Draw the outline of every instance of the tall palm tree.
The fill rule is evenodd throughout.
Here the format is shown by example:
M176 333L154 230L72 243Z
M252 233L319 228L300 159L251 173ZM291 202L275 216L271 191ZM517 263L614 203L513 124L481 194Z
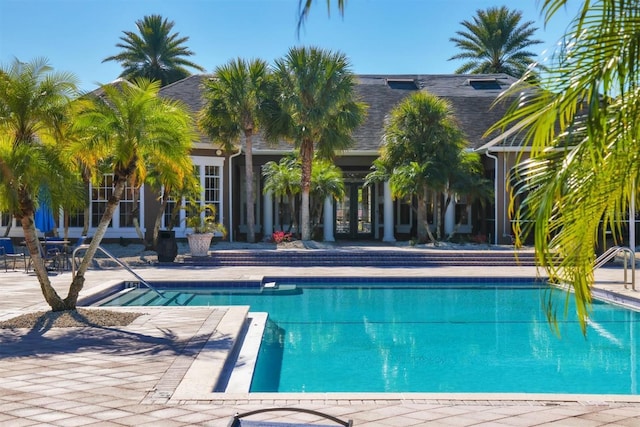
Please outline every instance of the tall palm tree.
M533 232L539 263L546 267L551 280L570 284L575 292L578 316L585 333L590 309L594 254L600 231L606 227L619 234L619 224L626 220L628 206L637 194L640 180L640 137L640 69L637 62L640 49L640 9L635 2L601 0L597 2L583 2L580 11L565 36L566 44L548 68L548 77L541 82L545 90L527 90L526 77L505 96L518 96L512 108L492 130L505 130L505 136L520 133L531 148L529 160L521 164L518 191L525 198L517 214L518 238ZM544 0L541 9L548 21L560 7L566 5L566 0ZM551 320L555 320L555 306L547 313ZM512 208L516 208L517 193L512 195Z
M130 80L141 77L160 81L163 86L182 79L190 75L188 68L192 68L202 72L206 70L186 58L195 54L184 45L190 39L186 37L179 37L179 33L171 33L174 23L159 15L149 15L136 22L139 34L132 31L123 31L124 35L120 37L121 42L115 45L123 50L115 55L106 58L101 62L114 61L119 62L124 69L120 77Z
M199 122L201 129L215 142L222 143L229 152L242 136L244 137L247 234L247 242L255 243L255 205L253 160L252 156L253 146L252 137L260 128L261 107L266 95L269 82L269 74L268 65L265 61L258 59L249 61L239 58L216 68L213 78L205 82L204 96L206 100L206 104L200 114Z
M84 284L86 271L106 231L127 184L145 182L150 165L158 161L163 162L174 159L178 162L187 155L196 136L192 119L186 107L179 103L160 98L158 94L160 82L138 79L133 82L116 85L103 85L99 94L94 94L79 113L75 123L83 137L79 142L73 145L72 154L81 151L90 151L96 155L100 161L108 165L113 177L113 191L87 251L70 286L69 294L62 302L63 309L74 309L78 295Z
M466 147L464 137L455 120L451 106L448 102L427 92L416 92L404 100L392 110L389 121L385 128L384 142L378 162L374 165L378 171L367 179L372 180L377 173L379 179L388 179L393 194L397 197L406 198L414 195L417 200L418 239L425 242L427 238L433 239L429 233L427 221L427 200L429 191L445 192L451 184L451 180L458 165L461 154ZM437 229L443 228L441 220ZM444 215L444 207L440 206L440 210Z
M46 268L42 259L34 219L34 213L40 203L41 188L46 187L49 191L51 207L55 209L74 200L82 200L84 194L81 177L67 152L69 141L60 139L63 134L58 131L69 118L71 101L76 95L76 78L72 74L54 72L45 59L37 59L25 64L16 59L9 67L0 69L0 207L15 217L21 223L27 248L45 300L55 310L61 310L67 307L51 285Z
M287 55L275 63L274 76L279 86L280 94L277 107L267 122L266 132L269 138L274 139L281 137L293 142L299 151L302 168L301 185L301 240L310 240L310 231L309 200L313 160L316 153L322 158L331 158L337 151L346 149L354 143L350 133L365 120L365 105L355 100L355 82L345 55L311 47L291 48Z
M532 46L543 42L532 38L537 28L533 26L534 22L530 21L522 23L522 12L510 10L505 6L500 7L491 7L485 10L477 10L477 15L470 21L465 20L461 23L466 30L456 31L457 36L449 39L456 44L456 47L461 51L448 60L463 60L467 61L454 72L459 74L470 73L474 74L489 73L505 73L519 78L534 61L536 54L526 50Z

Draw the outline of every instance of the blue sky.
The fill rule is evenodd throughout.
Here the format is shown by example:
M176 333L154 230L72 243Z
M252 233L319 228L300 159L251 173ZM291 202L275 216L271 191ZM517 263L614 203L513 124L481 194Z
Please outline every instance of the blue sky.
M234 57L254 58L259 57L270 62L284 55L290 47L297 45L311 45L344 52L351 60L352 70L356 73L440 74L451 73L460 65L460 61L447 61L457 51L449 38L462 28L460 21L472 19L476 10L508 3L510 8L521 10L525 20L535 21L539 29L535 36L545 42L532 48L542 56L553 49L569 23L570 12L560 11L546 28L539 12L538 0L520 0L516 2L477 0L348 0L343 19L334 6L328 18L325 0L318 0L298 39L296 32L298 0L0 0L0 63L7 65L15 58L25 61L44 56L56 70L72 72L77 75L84 90L94 89L98 83L109 83L121 73L120 64L113 62L101 63L104 58L120 52L115 46L124 30L136 31L135 21L146 15L159 14L175 22L174 31L190 38L186 45L196 54L190 59L210 71Z

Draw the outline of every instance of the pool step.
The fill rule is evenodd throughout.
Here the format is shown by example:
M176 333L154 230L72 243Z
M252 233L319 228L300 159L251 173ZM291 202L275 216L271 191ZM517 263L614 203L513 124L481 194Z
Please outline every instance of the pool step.
M228 251L211 251L207 257L192 257L186 254L183 259L183 264L198 266L275 266L312 267L335 266L382 267L413 267L448 266L535 266L534 252L491 251L405 251L401 250L393 251L382 250L360 251L312 250L260 251Z

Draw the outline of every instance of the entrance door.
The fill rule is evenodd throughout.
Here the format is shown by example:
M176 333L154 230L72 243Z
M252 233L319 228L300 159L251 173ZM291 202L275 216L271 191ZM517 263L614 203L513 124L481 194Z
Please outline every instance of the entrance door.
M372 222L373 218L373 192L371 186L364 186L364 182L345 182L345 194L344 198L336 203L336 238L361 239L369 239L373 237L373 226Z

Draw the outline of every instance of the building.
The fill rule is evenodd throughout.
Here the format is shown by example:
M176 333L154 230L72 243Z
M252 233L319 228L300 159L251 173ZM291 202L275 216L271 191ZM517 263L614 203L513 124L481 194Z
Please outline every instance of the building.
M326 200L324 206L322 237L326 242L341 239L357 239L391 241L411 238L415 233L415 216L408 201L392 200L388 185L364 186L364 180L379 152L386 118L391 110L411 92L425 90L450 102L460 125L469 143L469 149L482 153L485 175L495 183L495 203L478 216L463 198L450 205L445 216L445 234L454 231L464 234L482 234L494 243L511 243L511 228L506 209L505 177L521 150L517 145L509 146L496 134L485 136L486 130L504 114L507 105L494 104L498 95L517 80L505 74L474 75L358 75L356 91L361 100L368 105L367 121L354 132L355 146L337 156L336 163L343 171L346 194L344 199L339 201ZM230 240L244 240L246 233L244 174L245 157L242 151L228 153L202 136L193 148L192 157L204 191L203 201L217 206L219 219L228 228ZM291 217L280 201L261 191L264 183L259 170L266 162L278 160L293 149L289 144L269 145L257 135L254 139L253 154L256 196L256 234L258 239L271 236L273 231L288 227ZM126 193L105 237L137 239L132 214L138 214L142 230L150 235L159 203L155 193L142 188L138 210L130 191ZM195 75L161 88L161 96L182 101L195 113L203 106L202 83L209 75ZM97 225L110 191L110 177L106 175L103 184L91 190L90 229ZM80 213L69 216L69 236L79 236L84 224ZM187 232L183 221L175 229L177 237L184 237ZM21 235L22 231L15 225L11 235ZM0 228L5 227L9 218L3 216Z

